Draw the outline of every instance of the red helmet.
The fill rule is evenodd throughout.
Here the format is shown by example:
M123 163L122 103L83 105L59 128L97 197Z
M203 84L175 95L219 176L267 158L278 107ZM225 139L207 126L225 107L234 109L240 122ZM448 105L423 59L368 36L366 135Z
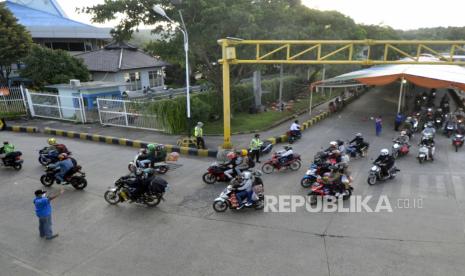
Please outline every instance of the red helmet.
M226 156L229 160L231 160L235 158L236 156L237 155L233 152L229 152Z

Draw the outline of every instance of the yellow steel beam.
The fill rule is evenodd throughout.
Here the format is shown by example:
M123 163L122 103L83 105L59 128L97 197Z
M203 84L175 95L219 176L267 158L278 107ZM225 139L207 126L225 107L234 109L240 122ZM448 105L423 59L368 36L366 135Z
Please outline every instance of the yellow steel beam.
M219 62L223 68L223 108L224 130L224 148L231 148L230 105L230 65L237 64L304 64L308 65L329 64L347 64L370 65L393 64L419 64L442 65L465 65L465 61L454 61L453 57L458 51L465 52L465 40L456 40L452 41L442 40L373 40L369 39L363 40L245 40L229 38L218 40L218 44L222 46L222 58ZM254 46L255 54L255 59L240 59L241 52L236 48ZM354 59L354 50L355 46L364 46L368 47L368 54L366 58L362 59ZM442 59L442 62L437 62L419 59L423 49ZM432 45L436 45L448 46L450 49L448 58L431 48ZM371 59L371 54L374 46L383 47L384 51L381 58L377 59ZM391 50L411 59L401 60L389 60L389 51ZM268 59L275 53L286 48L286 54L285 58L279 59ZM416 48L416 53L413 55L402 50L398 47L399 45L406 46L412 46ZM303 55L316 49L316 57L303 59ZM293 47L300 47L304 46L305 50L300 51L293 55L291 55ZM321 55L325 47L337 48L324 56ZM327 59L334 56L348 48L348 52L345 56L341 55L334 59ZM273 50L263 53L264 46L277 46Z

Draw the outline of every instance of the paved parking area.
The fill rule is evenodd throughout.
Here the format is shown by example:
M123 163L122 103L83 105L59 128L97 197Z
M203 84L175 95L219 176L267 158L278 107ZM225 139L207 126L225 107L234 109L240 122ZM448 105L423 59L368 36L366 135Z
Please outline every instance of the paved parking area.
M224 188L226 184L205 185L200 178L213 159L181 158L182 167L165 175L172 188L166 195L166 201L152 209L134 204L108 205L103 198L103 193L120 176L126 173L127 164L136 153L136 149L60 138L72 151L87 173L89 185L84 191L76 191L71 187L66 187L66 192L54 202L54 229L61 235L51 242L38 238L37 224L32 203L34 189L41 188L39 178L43 170L37 161L37 152L46 142L47 136L6 132L0 132L0 140L11 140L24 154L25 162L23 170L19 172L0 168L0 275L251 275L465 275L465 151L454 152L449 139L438 134L435 162L420 165L416 160L417 147L413 146L410 154L396 162L401 171L395 180L370 186L365 182L370 165L382 147L390 147L395 133L391 130L399 90L395 86L371 91L352 104L341 114L333 116L313 127L293 148L303 156L304 166L299 172L281 172L264 176L266 195L305 195L307 191L298 184L315 152L337 138L348 140L357 132L363 132L370 143L369 158L351 161L351 167L354 178L354 195L387 196L393 205L393 212L369 213L310 213L301 207L294 213L267 213L251 210L216 214L211 207L213 200ZM374 137L374 123L369 118L381 114L386 119L382 137ZM398 208L397 202L422 199L422 208Z

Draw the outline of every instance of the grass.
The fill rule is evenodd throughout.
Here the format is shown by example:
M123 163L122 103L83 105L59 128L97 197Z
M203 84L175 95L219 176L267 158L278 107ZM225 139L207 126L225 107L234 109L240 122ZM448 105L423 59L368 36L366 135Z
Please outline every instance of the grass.
M278 121L298 113L303 110L307 109L309 106L309 98L305 98L299 100L294 103L294 109L291 111L287 111L281 112L270 110L266 112L256 114L242 113L236 113L231 120L231 129L232 133L240 132L261 131L272 125ZM223 120L222 119L212 122L207 122L204 127L204 133L208 135L221 135L223 132ZM327 100L329 98L319 94L315 94L313 98L314 104L320 103Z

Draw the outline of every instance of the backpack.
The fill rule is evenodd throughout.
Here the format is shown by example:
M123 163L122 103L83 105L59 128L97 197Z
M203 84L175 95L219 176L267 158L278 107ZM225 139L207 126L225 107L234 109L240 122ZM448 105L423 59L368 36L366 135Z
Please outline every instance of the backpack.
M69 152L67 148L64 144L59 144L55 145L55 146L59 153L67 153Z

